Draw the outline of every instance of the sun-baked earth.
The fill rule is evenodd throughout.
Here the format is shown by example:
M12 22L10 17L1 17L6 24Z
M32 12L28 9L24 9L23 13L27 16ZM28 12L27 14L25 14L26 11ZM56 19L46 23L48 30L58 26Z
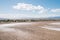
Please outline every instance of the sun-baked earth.
M16 25L15 26L12 26L7 28L0 28L0 40L60 40L60 31L56 31L56 30L49 30L49 29L41 28L45 26L52 26L52 27L55 26L56 28L57 26L60 27L60 25L53 25L49 23L57 23L55 21L53 22L53 21L46 21L46 22L29 22L29 23L28 22L26 22L27 24L22 23L22 24ZM12 23L11 23L12 24ZM30 24L29 24L30 23ZM0 27L1 27L1 26Z

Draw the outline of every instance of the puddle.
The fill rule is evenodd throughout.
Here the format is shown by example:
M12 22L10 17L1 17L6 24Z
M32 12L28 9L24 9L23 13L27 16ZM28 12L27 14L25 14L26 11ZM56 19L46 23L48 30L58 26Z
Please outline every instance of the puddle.
M13 28L0 28L0 31L6 31L10 32L17 31Z
M14 28L10 28L8 27L13 27L17 25L28 25L29 24L29 25L33 23L9 23L11 24L0 24L0 31L15 31L15 29Z
M60 22L56 22L54 23L49 23L52 25L60 25Z
M51 30L60 31L60 28L49 27L47 26L45 27L41 27L43 28Z

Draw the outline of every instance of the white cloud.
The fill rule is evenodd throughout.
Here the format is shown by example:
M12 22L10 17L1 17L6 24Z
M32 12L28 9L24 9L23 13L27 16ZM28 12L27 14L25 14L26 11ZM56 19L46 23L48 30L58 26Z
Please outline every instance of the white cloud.
M60 9L51 9L51 12L56 12L54 13L59 12L60 12Z
M23 15L17 14L16 15L14 14L15 15L15 18L18 18L20 15L22 19L22 17L30 17L33 18L34 17L35 18L36 17L36 18L46 18L46 17L54 17L54 16L60 16L60 15L58 15L60 13L60 9L50 9L50 8L47 8L47 9L40 5L33 5L34 4L18 3L16 5L13 6L13 9L16 9L16 10L22 10L23 11L23 13L26 13L26 15L24 14ZM29 15L30 13L29 11L33 11L31 12L32 13L31 15ZM33 14L33 12L38 14L37 15L34 14L34 15L32 15ZM25 11L28 11L27 13ZM24 12L23 10L25 10ZM57 14L57 12L59 13ZM29 13L28 12L29 12ZM22 13L21 14L22 14ZM28 13L28 14L27 14Z
M39 11L37 12L41 13L45 12L45 8L39 5L35 6L35 5L22 3L17 3L17 5L14 5L13 8L19 10L24 10L31 11L29 10L35 11Z
M0 18L4 18L15 19L19 19L23 18L28 17L28 15L22 14L16 14L6 13L4 14L0 14Z
M0 14L0 18L4 18L15 19L19 19L30 18L45 18L49 17L60 16L60 15L54 14L43 14L43 13L39 15L37 14L38 15L33 14L35 15L31 14L14 14L8 13L10 14L6 13L4 14Z
M4 14L0 14L0 18L4 18L15 19L19 19L30 18L39 18L43 17L44 18L45 16L45 15L43 16L43 14L39 15L27 14L16 14L6 13ZM46 16L46 17L47 17L48 16Z

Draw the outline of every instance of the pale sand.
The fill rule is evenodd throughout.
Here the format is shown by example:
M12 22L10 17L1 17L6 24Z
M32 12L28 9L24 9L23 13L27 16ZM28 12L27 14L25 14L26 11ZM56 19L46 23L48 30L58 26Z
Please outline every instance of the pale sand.
M47 29L46 27L48 27L50 23L49 22L45 22L41 23L43 22L38 23L40 22L37 22L33 23L15 23L5 24L1 24L0 27L0 40L60 40L60 31L56 30L58 31L54 30L52 30L53 26L51 28ZM53 23L54 23L54 22L53 21ZM45 27L45 25L46 25L46 26ZM46 28L43 28L44 27Z

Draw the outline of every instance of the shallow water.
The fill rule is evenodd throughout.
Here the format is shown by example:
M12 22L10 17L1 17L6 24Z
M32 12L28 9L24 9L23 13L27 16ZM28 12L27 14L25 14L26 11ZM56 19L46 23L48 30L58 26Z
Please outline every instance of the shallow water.
M16 29L12 28L9 27L13 27L17 25L28 25L29 24L29 25L33 23L9 23L11 24L0 24L0 31L16 31L14 30Z
M53 22L55 23L51 23L43 27L41 28L43 28L51 30L60 31L60 22ZM59 26L59 27L58 28L58 26Z
M60 25L60 22L56 22L54 23L49 23L52 25Z
M29 25L33 23L11 23L9 24L0 24L0 30L5 31L15 31L15 29L13 28L9 28L12 27L13 27L17 25ZM55 27L51 25L60 25L60 23L58 22L54 22L56 23L50 23L50 27L49 25L47 25L40 28L50 29L48 30L53 30L60 31L60 28L56 27L58 26Z
M13 28L0 28L0 31L5 31L12 32L17 31Z
M51 30L60 31L60 28L56 28L50 27L46 26L48 27L41 27L43 28Z

